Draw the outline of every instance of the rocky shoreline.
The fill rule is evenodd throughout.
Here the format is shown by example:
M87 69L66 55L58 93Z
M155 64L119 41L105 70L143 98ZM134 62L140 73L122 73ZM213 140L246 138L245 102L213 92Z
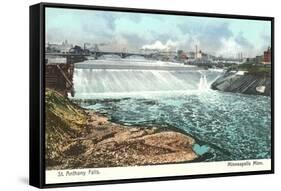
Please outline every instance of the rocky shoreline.
M152 127L127 126L111 122L104 116L93 111L87 111L81 108L62 96L58 93L52 90L46 90L46 169L49 170L87 168L127 166L175 163L192 161L198 158L198 155L194 152L192 148L195 143L194 139L187 135L168 128Z
M238 72L228 72L219 78L214 82L212 83L211 87L213 90L217 90L227 92L240 93L252 95L258 95L271 96L271 77L267 75L250 74L246 72L240 71L236 71Z

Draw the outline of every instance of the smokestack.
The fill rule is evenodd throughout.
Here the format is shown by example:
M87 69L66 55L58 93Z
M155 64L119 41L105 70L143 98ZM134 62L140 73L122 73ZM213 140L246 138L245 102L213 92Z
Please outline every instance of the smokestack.
M197 59L198 49L197 44L196 46L195 59Z

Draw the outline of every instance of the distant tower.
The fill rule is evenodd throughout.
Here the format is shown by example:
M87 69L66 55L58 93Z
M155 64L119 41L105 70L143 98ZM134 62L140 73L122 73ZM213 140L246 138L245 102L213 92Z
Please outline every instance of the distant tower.
M95 44L94 47L94 51L98 52L99 50L98 44Z
M239 52L238 54L238 58L239 60L243 60L243 56L242 52Z
M196 60L197 58L198 52L198 48L196 44L195 58Z

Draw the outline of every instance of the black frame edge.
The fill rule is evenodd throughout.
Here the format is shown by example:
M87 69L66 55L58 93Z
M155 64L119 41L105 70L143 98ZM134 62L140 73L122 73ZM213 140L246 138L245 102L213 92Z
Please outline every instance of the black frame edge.
M275 90L274 92L275 86L275 58L275 46L274 42L275 34L275 20L273 16L271 19L271 121L272 119L271 124L271 171L274 175L275 171L275 106L274 108L275 100Z
M40 122L40 97L41 99L40 90L40 78L41 48L41 25L41 4L36 4L29 7L29 49L30 53L29 58L29 116L29 184L36 187L41 188L43 187L42 178L42 171L43 173L42 164L42 159L41 161L42 154L41 147L40 149L42 135L41 132L42 130Z

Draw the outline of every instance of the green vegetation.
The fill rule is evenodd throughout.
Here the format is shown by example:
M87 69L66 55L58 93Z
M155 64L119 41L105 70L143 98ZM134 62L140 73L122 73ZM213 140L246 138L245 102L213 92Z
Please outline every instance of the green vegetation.
M57 161L61 161L63 159L59 159L63 156L62 151L67 149L67 145L69 145L69 140L81 136L81 133L85 130L88 116L80 107L74 104L68 99L64 97L60 94L54 90L46 89L45 96L46 109L45 107L46 115L46 126L45 131L46 131L45 135L46 141L46 161L47 165L56 165L53 163L57 163Z
M262 65L264 66L258 65L254 65L250 63L243 63L245 64L237 65L232 65L230 68L233 70L241 70L248 71L248 74L259 75L265 75L269 76L271 73L271 66L267 65Z

